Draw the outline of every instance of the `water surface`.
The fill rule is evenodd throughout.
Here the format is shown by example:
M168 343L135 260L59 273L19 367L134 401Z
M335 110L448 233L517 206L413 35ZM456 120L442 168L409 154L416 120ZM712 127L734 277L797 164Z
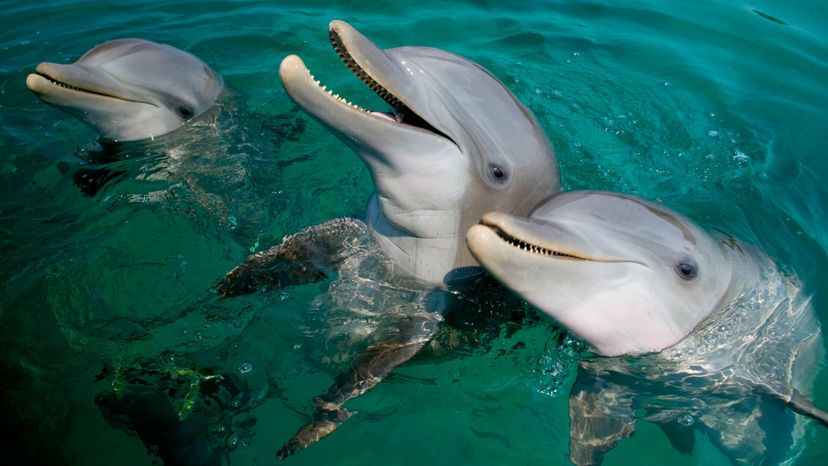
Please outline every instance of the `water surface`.
M487 67L535 112L557 149L565 189L613 189L660 201L711 228L721 229L764 248L788 273L797 273L811 294L822 323L828 323L828 227L825 222L828 128L828 6L821 1L603 2L572 1L380 2L126 1L44 1L6 4L0 33L0 262L0 330L4 418L11 433L4 436L6 464L151 464L154 460L140 440L103 417L100 407L128 381L164 378L165 388L183 400L196 378L209 385L211 374L224 374L244 390L214 399L231 403L222 409L201 404L187 416L211 418L208 434L220 440L231 464L272 464L274 452L310 414L310 399L329 385L334 370L317 359L320 338L306 311L325 283L216 303L208 291L221 276L251 252L264 249L303 226L361 211L372 188L369 174L356 156L292 104L277 81L276 68L287 53L299 53L317 77L360 106L383 109L383 103L344 68L328 43L326 28L331 19L346 19L381 46L428 45L459 53ZM565 464L568 446L568 391L575 365L550 322L531 318L493 338L439 357L418 359L398 370L390 380L348 406L359 413L328 439L289 460L293 464ZM71 62L97 43L120 37L139 37L176 46L199 56L224 77L230 92L217 119L191 129L200 141L181 153L169 139L150 147L124 147L125 156L110 168L125 174L89 196L73 178L93 162L95 135L78 121L38 101L24 86L25 77L40 61ZM723 461L704 441L692 457L679 455L655 426L640 422L637 433L608 454L606 464L713 464ZM828 453L828 430L811 428L799 463L820 465ZM828 406L828 377L817 377L816 404Z

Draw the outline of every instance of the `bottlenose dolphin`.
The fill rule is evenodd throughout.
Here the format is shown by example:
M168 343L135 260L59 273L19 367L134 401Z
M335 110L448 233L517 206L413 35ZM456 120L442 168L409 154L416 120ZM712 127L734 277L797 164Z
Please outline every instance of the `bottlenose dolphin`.
M172 131L188 121L201 115L215 103L223 88L223 80L198 58L193 55L170 46L139 39L120 39L107 42L92 48L72 64L40 63L33 74L28 74L26 86L45 102L67 112L93 128L105 141L123 141L153 138Z
M660 205L617 193L587 191L558 194L536 208L528 219L501 213L489 213L467 232L468 247L481 264L499 280L587 343L595 355L582 360L570 397L571 436L570 457L575 464L599 464L607 451L634 432L637 415L662 427L675 447L687 453L694 445L693 427L701 429L735 464L779 464L802 434L802 424L785 406L828 425L828 415L811 404L803 394L810 393L817 364L822 357L821 330L808 297L804 296L798 279L781 273L765 253L724 234L709 234L688 219Z
M344 402L369 390L395 368L415 355L435 334L446 308L445 286L459 286L482 271L465 247L464 233L484 213L492 209L524 216L540 201L561 189L555 151L532 113L518 101L508 89L480 65L446 51L423 47L381 49L345 22L333 21L329 27L330 40L344 63L392 107L390 112L367 111L326 90L313 78L298 56L287 56L280 65L280 77L288 95L360 156L370 170L376 189L369 201L364 220L344 217L313 226L285 238L281 244L248 258L246 262L229 272L217 288L224 297L253 292L265 285L280 287L317 281L325 277L324 267L336 268L339 276L322 299L326 309L346 309L352 317L328 318L329 322L361 323L361 329L342 325L332 331L371 342L347 373L341 375L327 393L317 399L314 419L277 453L281 459L327 435L349 415L341 407Z

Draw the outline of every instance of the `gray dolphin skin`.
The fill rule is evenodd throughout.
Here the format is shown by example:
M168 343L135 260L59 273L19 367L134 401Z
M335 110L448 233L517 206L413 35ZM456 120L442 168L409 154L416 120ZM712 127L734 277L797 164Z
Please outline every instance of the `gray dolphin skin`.
M170 46L139 39L117 39L98 45L70 64L40 63L33 74L28 74L26 86L45 102L67 112L93 128L102 139L115 142L153 138L171 132L186 122L202 114L214 104L223 89L223 80L202 61L193 55Z
M618 441L633 434L637 416L661 426L674 446L684 453L692 452L698 429L734 464L779 464L800 446L805 422L791 411L806 415L828 426L828 415L808 401L817 367L823 355L819 322L798 280L779 271L773 261L761 251L724 234L708 234L690 220L664 207L626 195L606 192L578 191L558 195L538 206L528 219L500 213L489 213L466 233L468 245L475 257L496 278L587 343L594 354L582 360L570 397L571 436L570 457L575 464L599 464Z
M314 417L276 455L281 459L325 437L350 415L341 405L375 386L396 367L410 359L435 335L447 306L446 287L462 286L483 272L465 246L464 233L483 213L493 210L526 216L537 203L560 190L556 153L534 116L503 84L478 64L443 50L424 47L381 49L345 22L333 20L328 28L331 41L344 64L391 106L391 112L367 111L322 88L297 56L286 56L280 67L280 77L289 96L354 151L368 166L377 192L368 201L365 219L337 218L286 237L281 244L248 258L243 264L229 272L218 286L220 296L227 297L257 291L262 285L277 288L325 279L325 268L337 269L338 279L329 286L325 300L329 309L347 309L353 317L328 319L332 322L364 322L364 327L344 330L351 338L364 337L370 344L346 373L341 374L327 393L316 399ZM350 342L343 347L358 347L358 343Z

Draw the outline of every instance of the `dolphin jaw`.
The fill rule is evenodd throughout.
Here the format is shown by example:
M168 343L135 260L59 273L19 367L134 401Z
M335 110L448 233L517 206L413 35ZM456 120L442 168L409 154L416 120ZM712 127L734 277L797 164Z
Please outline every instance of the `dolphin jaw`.
M329 27L329 37L332 45L341 60L348 68L352 72L381 98L391 106L391 112L385 112L371 111L353 103L328 89L323 85L311 74L312 79L314 83L337 101L349 107L370 115L382 120L431 133L447 139L456 145L455 141L437 128L407 105L404 101L404 97L395 95L388 90L376 77L372 76L351 52L348 46L349 41L352 48L358 46L357 41L344 39L342 33L354 35L360 35L348 25L339 21L332 21ZM378 53L382 53L378 48Z
M157 107L154 103L141 100L132 99L117 95L100 88L94 89L87 87L82 87L67 77L61 75L58 67L50 63L41 63L37 67L34 73L28 75L26 82L28 88L39 96L45 96L56 93L70 93L76 95L86 95L114 99L127 102L132 102L150 105Z
M550 238L541 238L520 226L521 219L495 212L484 214L478 225L491 229L501 241L518 250L538 256L545 257L555 260L562 260L609 263L631 263L649 267L643 262L625 258L601 257L558 243L554 245Z
M351 55L337 30L337 23L332 23L329 29L329 34L330 40L341 61L361 80L372 89L375 93L389 104L394 110L404 107L403 103L386 89L365 71L357 62L355 58Z
M547 256L556 259L582 261L604 261L600 259L589 258L583 255L569 251L565 252L558 246L552 246L548 244L543 245L537 244L534 241L520 238L520 233L514 231L510 232L508 231L507 219L504 215L495 213L490 213L483 216L478 225L491 229L500 240L516 249L539 256Z
M458 146L451 138L427 124L423 125L411 124L410 120L405 119L402 113L396 111L391 114L369 110L351 102L330 90L317 79L307 68L299 56L290 55L282 61L279 72L282 83L293 100L300 104L302 108L323 121L327 121L325 112L331 109L327 102L336 103L342 110L352 112L355 118L366 116L376 123L383 125L389 125L397 130L416 132L420 135L426 135L447 142L453 146ZM328 123L336 128L336 132L348 135L351 131L329 121ZM354 139L354 135L349 135L347 139ZM346 121L340 118L335 119L339 121ZM425 121L418 118L421 123Z

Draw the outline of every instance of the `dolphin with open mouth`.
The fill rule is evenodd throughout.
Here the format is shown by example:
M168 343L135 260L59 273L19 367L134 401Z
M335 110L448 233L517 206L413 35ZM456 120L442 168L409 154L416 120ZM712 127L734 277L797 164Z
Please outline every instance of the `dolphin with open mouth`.
M226 297L253 292L264 286L277 288L322 280L330 267L339 274L326 293L327 309L345 309L353 318L328 319L352 325L340 333L370 343L346 373L339 375L328 392L317 398L314 416L276 455L281 459L323 438L350 415L341 405L375 386L396 367L410 359L434 336L447 309L446 287L461 287L482 272L463 242L465 232L483 213L493 210L526 216L537 203L560 190L559 173L554 150L535 117L501 82L477 63L439 49L423 47L380 48L344 21L332 21L329 27L330 41L346 66L390 105L390 111L368 111L326 90L310 73L298 56L290 55L281 62L280 77L289 96L354 151L369 168L376 190L369 200L364 218L337 218L286 237L280 245L249 257L243 264L230 271L218 285L220 295ZM352 341L342 347L359 346Z
M154 138L170 132L203 113L213 106L224 88L223 80L198 57L173 47L141 39L128 38L108 41L89 50L75 62L70 64L41 63L26 79L26 86L43 101L69 113L94 129L103 140L116 142Z

